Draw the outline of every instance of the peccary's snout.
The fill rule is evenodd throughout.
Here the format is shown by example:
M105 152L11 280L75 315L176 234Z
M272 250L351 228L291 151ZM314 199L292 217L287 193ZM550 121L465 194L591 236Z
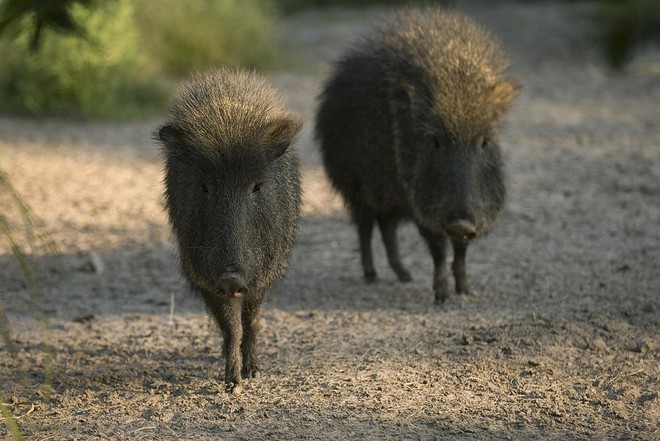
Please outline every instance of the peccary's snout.
M247 286L243 278L240 273L234 272L226 272L220 277L219 288L222 294L226 295L231 298L240 298L247 293Z
M466 242L476 237L476 229L474 224L472 221L465 219L459 219L452 222L444 228L446 231L452 238L461 240Z

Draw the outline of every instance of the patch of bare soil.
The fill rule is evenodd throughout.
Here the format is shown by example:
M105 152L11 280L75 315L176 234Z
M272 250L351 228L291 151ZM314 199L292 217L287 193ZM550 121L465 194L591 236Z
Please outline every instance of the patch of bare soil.
M362 282L355 230L324 177L311 133L316 96L329 59L385 10L309 12L287 20L287 42L309 59L310 72L271 75L290 107L304 115L305 127L299 143L305 174L304 214L289 273L264 304L260 348L264 371L261 379L248 381L243 395L227 395L222 388L224 365L217 330L205 314L200 300L190 297L179 274L161 201L161 163L150 133L159 121L113 124L0 117L0 165L58 243L68 278L58 275L58 260L37 249L29 260L42 266L44 319L39 320L8 243L0 242L0 286L18 354L0 347L0 394L27 439L434 439L469 440L514 439L660 439L660 79L635 70L615 75L606 70L579 23L581 7L570 4L470 1L459 4L501 38L514 59L513 72L525 87L502 132L511 189L508 207L493 233L470 246L467 266L477 295L452 298L444 307L433 307L431 258L412 224L400 230L402 253L415 281L400 285L388 267L381 242L375 246L379 283L367 286ZM52 391L48 387L48 353L52 354ZM640 63L658 56L649 50L637 58ZM11 438L6 426L0 424L0 437Z

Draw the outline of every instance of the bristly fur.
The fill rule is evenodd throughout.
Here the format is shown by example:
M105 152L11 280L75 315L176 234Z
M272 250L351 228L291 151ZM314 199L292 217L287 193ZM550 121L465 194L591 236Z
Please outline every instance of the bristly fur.
M190 81L182 84L170 104L169 118L173 126L185 133L190 142L198 146L216 146L221 145L226 147L258 141L255 137L261 133L269 120L283 109L274 89L268 85L262 77L252 72L225 69L195 74Z
M223 334L226 360L225 379L229 390L239 391L242 377L257 376L259 369L256 346L260 306L273 283L285 275L300 214L301 192L299 163L293 143L301 125L297 116L283 110L276 93L263 79L255 74L225 69L218 69L195 76L180 87L171 104L169 118L158 130L157 136L163 145L163 157L165 164L165 186L164 201L178 246L180 267L192 290L204 299L207 309L216 320Z
M400 220L414 219L434 256L436 300L446 298L444 261L446 236L452 231L452 241L460 258L455 261L458 292L465 291L467 287L460 260L464 259L467 236L457 234L456 225L473 237L484 234L494 222L503 207L506 191L502 160L497 137L498 125L519 90L517 83L506 75L509 60L499 43L475 22L461 13L436 7L401 9L358 41L336 62L320 96L315 129L325 169L332 184L343 196L358 228L362 261L367 281L375 280L370 241L373 224L378 221L387 250L389 263L402 281L409 280L410 276L400 262L394 233Z
M366 50L373 53L383 66L389 81L393 84L403 82L411 85L424 84L418 94L442 119L445 130L456 137L467 137L466 128L487 125L501 116L500 108L493 106L491 91L502 78L511 61L498 43L490 34L471 19L461 13L434 8L415 8L398 11L359 46L356 51Z

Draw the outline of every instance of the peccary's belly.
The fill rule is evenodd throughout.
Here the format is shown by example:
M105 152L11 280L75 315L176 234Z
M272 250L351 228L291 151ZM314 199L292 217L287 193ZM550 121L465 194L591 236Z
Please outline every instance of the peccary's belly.
M357 145L355 160L356 167L352 167L352 171L358 183L359 191L358 196L362 203L378 213L400 212L403 217L409 212L408 204L396 170L392 145L390 137L382 137L382 130L380 139L365 139Z
M361 197L363 202L372 209L377 212L389 212L396 211L404 214L409 211L408 204L405 198L403 191L393 170L382 169L378 170L373 168L370 176L360 175L361 185Z

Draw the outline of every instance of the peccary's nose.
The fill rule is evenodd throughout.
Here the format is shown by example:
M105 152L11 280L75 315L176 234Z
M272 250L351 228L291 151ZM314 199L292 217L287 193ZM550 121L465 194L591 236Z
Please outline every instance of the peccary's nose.
M247 293L247 287L245 282L243 278L239 273L235 272L227 272L222 275L219 284L219 288L221 292L233 298L240 298Z
M466 241L472 239L476 236L476 229L473 223L465 219L461 219L453 222L446 227L446 232L452 237Z

